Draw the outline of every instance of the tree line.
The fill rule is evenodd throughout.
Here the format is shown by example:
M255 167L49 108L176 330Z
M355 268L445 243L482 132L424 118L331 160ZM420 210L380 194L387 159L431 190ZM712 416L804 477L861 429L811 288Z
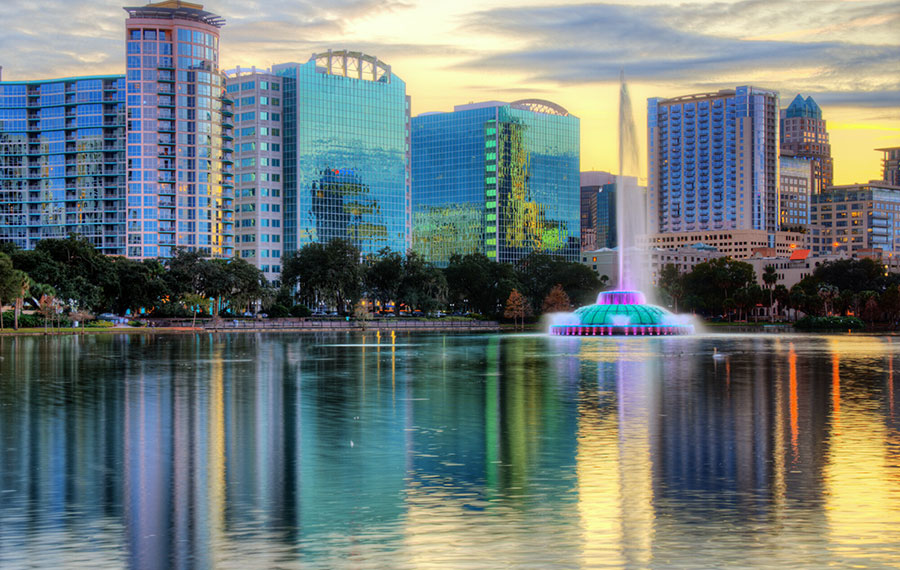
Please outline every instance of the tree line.
M743 320L757 307L767 307L771 319L784 319L799 312L816 317L837 316L855 316L869 323L896 323L900 315L900 274L887 272L883 265L872 259L850 259L825 262L789 289L780 282L775 266L765 266L762 276L763 286L757 283L754 269L750 264L728 258L717 258L697 265L690 273L680 273L672 263L662 269L657 283L661 297L677 311L691 311L707 317Z
M0 243L0 305L13 308L4 314L8 323L17 328L23 312L36 311L46 319L66 318L83 321L103 313L160 317L230 317L262 313L271 317L304 316L322 306L346 316L355 312L363 298L399 310L401 306L426 313L442 310L476 314L491 318L500 318L514 289L528 305L530 314L538 314L546 308L544 302L555 286L576 304L590 303L603 284L587 266L534 252L515 265L495 262L480 254L454 255L444 269L434 266L413 251L403 253L385 249L364 257L356 246L345 240L309 244L283 257L281 281L270 284L260 270L242 259L205 259L195 252L179 248L170 259L135 260L102 254L82 238L73 237L41 240L33 250L22 250L9 243Z

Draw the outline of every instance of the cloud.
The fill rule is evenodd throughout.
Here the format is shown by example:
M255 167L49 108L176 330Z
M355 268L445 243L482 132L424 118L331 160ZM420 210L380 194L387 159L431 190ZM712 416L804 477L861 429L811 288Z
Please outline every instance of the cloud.
M565 85L614 81L623 67L631 80L691 87L705 84L730 85L750 82L783 90L811 92L826 91L838 102L840 92L864 106L882 106L900 90L900 50L896 36L884 34L884 22L900 22L900 5L895 2L818 2L743 0L737 2L695 3L672 5L573 4L491 9L471 14L463 22L463 27L508 39L513 48L482 55L460 63L456 67L489 71L515 71L532 81ZM843 33L824 34L815 32L833 27L839 22L848 23ZM795 36L803 39L779 39Z
M3 0L4 11L0 47L0 65L4 65L4 78L10 80L124 72L125 13L122 6L143 6L147 0ZM206 3L205 8L224 17L222 53L233 61L222 60L225 65L241 63L243 52L253 59L264 56L274 61L304 59L322 46L335 47L344 43L341 39L350 24L377 14L408 9L412 5L398 0L330 0L326 3L309 0L218 0Z

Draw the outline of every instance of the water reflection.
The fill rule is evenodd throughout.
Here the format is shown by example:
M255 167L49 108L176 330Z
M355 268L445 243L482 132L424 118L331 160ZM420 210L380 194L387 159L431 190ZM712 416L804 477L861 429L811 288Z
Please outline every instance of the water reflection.
M899 344L893 338L785 336L604 339L536 336L411 336L375 333L359 335L250 335L27 337L0 340L0 566L259 567L486 567L508 565L547 567L631 567L891 565L900 543L900 439L894 370Z

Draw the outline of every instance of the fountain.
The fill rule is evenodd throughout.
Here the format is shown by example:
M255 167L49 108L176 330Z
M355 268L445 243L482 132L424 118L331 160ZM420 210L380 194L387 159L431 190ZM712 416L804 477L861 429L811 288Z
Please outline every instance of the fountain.
M596 304L579 308L575 312L556 315L549 329L551 334L569 336L597 336L620 335L657 336L692 334L694 329L690 315L676 315L662 307L648 303L642 291L649 290L651 284L644 252L640 250L636 241L637 236L646 233L646 199L636 181L639 171L636 135L631 104L623 72L620 77L619 122L619 173L616 183L617 240L619 277L618 290L600 292Z

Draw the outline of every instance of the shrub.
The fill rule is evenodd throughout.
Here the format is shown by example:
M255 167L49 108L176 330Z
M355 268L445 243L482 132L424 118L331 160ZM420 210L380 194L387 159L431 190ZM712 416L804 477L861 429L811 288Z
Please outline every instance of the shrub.
M860 319L856 317L826 316L822 317L814 316L805 316L796 322L793 326L799 330L832 330L836 331L843 330L860 330L865 328L865 323Z
M142 327L146 325L141 321L133 320L128 322L128 325L132 327Z
M269 308L267 313L270 318L285 318L290 316L289 310L284 306L279 304L275 304Z
M96 320L86 324L86 328L109 328L114 326L114 323L104 320Z
M301 318L309 317L312 314L309 308L303 305L296 305L290 308L290 315L294 317Z

